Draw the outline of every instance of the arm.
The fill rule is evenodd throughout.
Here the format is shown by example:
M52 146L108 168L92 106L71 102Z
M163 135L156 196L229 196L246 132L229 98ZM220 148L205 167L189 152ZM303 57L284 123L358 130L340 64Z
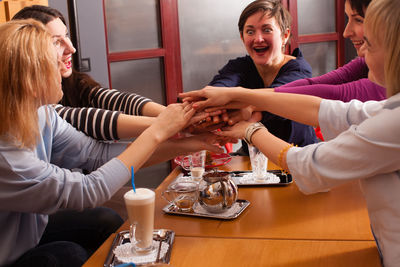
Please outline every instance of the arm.
M329 140L335 138L343 132L348 130L352 125L358 125L364 121L376 115L382 108L386 101L382 101L378 102L374 101L369 101L364 103L357 100L352 100L351 102L345 103L340 101L336 101L322 100L320 105L319 118L320 126L326 140Z
M318 126L318 115L321 99L316 97L303 95L292 94L266 93L256 90L243 90L237 89L232 97L236 101L241 101L254 106L259 110L267 111L282 117L308 125L314 126Z
M136 172L152 155L159 145L171 137L188 124L195 112L190 105L182 104L172 104L156 118L152 124L144 130L142 134L138 137L119 155L117 157L128 169L132 166ZM109 159L109 157L101 157L104 153L96 149L97 145L90 149L85 149L85 153L90 153L91 157L87 155L83 157L87 161L93 160L94 163L90 165L88 169L94 169L102 163L101 158L103 161ZM61 143L56 143L56 146L61 148L64 150L73 147L67 154L72 154L74 158L77 152L81 154L83 149L75 149L75 147L68 143L69 138L65 134L63 130L56 139ZM119 144L113 144L112 146L108 146L107 149L113 148L113 146ZM61 159L65 157L64 153Z
M380 173L390 173L398 170L399 163L400 143L392 137L400 135L400 126L394 122L398 118L400 109L384 112L364 120L357 126L352 126L330 141L311 145L301 148L294 147L284 150L289 147L287 143L271 134L265 129L261 129L255 132L251 138L251 142L257 147L272 161L277 164L281 163L282 168L290 171L300 189L305 193L313 193L337 186L352 180L368 178ZM348 105L341 110L341 115L357 112L352 106ZM242 127L234 126L235 130L241 132L242 138L249 123L245 123ZM376 109L383 106L375 103ZM280 153L283 158L279 163ZM231 134L235 131L231 129ZM358 110L363 113L362 109ZM364 116L360 115L360 119Z
M100 205L106 201L121 187L128 182L130 176L130 172L121 162L116 159L111 160L95 171L87 175L85 175L80 172L73 172L67 168L62 168L55 164L50 163L43 159L39 159L35 152L31 151L10 148L6 151L0 153L0 170L2 174L0 178L3 188L2 192L7 191L7 194L2 194L0 205L1 209L16 212L31 213L50 214L55 212L59 209L73 209L80 210L93 207ZM69 157L64 160L75 160ZM87 137L82 134L82 137Z
M310 145L303 148L290 147L287 143L274 136L265 129L259 129L250 137L250 141L256 146L272 161L291 172L301 190L306 193L310 193L325 190L351 180L370 177L380 173L390 173L398 170L400 148L398 140L392 137L400 135L400 128L399 124L394 123L400 114L400 108L382 111L388 101L363 103L356 101L345 103L334 101L323 100L320 106L320 114L321 128L326 131L331 131L332 140ZM228 127L218 134L232 137L243 138L247 127L252 123L246 122L241 122L232 127Z
M73 127L56 115L54 111L50 108L48 118L43 107L40 112L40 130L43 134L36 150L18 148L4 143L0 144L0 169L1 173L0 182L4 187L9 189L6 195L2 194L2 200L0 204L4 209L16 212L37 213L51 213L61 208L81 209L99 205L108 199L122 186L127 183L130 178L130 169L131 165L137 171L148 160L159 144L163 142L184 127L194 113L190 105L170 105L144 133L137 138L132 144L121 153L122 148L120 144L107 144L96 141L80 132L76 131ZM68 168L75 167L99 168L87 175L77 172L71 172ZM20 198L23 192L25 201L21 203ZM42 198L45 193L47 198ZM118 153L122 154L114 158Z
M202 150L207 150L213 152L220 153L224 150L217 145L218 141L218 136L210 133L209 134L205 134L186 137L178 139L172 139L168 140L160 145L152 155L150 159L144 164L144 168L145 167L172 159L180 155L184 155L190 153L196 152Z
M286 94L274 93L267 89L263 90L256 90L246 89L238 87L234 88L226 88L225 90L221 90L216 87L207 87L198 91L193 91L180 94L181 97L188 101L198 101L193 104L194 108L201 110L208 107L218 107L215 109L229 109L230 105L223 106L231 102L235 103L240 103L244 105L254 105L258 111L267 111L275 114L307 125L318 126L318 115L321 99L313 96L293 94ZM214 109L207 109L208 112L212 112Z
M64 95L60 103L65 106L80 107L91 107L114 111L120 111L125 114L132 115L157 116L165 107L153 102L149 99L133 93L126 93L111 89L103 88L91 77L85 73L73 70L72 76L63 79L62 83Z
M111 111L102 109L92 108L81 108L65 107L59 104L54 106L55 109L59 116L68 122L75 127L75 128L96 139L103 140L118 140L119 138L117 124L118 126L118 118L120 113L116 111Z
M166 107L155 102L146 102L143 106L141 114L143 116L153 117L157 117Z
M276 164L282 164L282 169L287 169L286 159L279 162L279 155L282 150L290 145L288 143L275 136L269 132L266 128L261 128L253 133L250 138L251 143L262 151L265 156L270 160ZM246 133L246 129L254 122L245 121L241 121L233 126L223 128L221 132L217 132L217 134L223 136L233 138L244 139ZM285 157L287 152L286 150L283 156Z
M139 135L154 122L155 118L140 116L134 116L118 113L120 112L94 108L80 108L64 107L56 104L55 109L60 116L61 117L72 125L77 129L94 138L100 140L116 140L135 137Z
M221 150L218 146L212 145L218 141L214 138L218 136L210 134L195 136L179 139L169 140L163 143L159 147L146 163L146 167L161 162L169 160L179 155L202 150L208 150L216 152L221 152ZM156 118L141 116L132 116L124 114L119 114L117 122L117 126L118 136L122 138L129 138L138 136L153 123L156 121ZM207 116L209 116L206 114L193 116L189 123L195 123ZM104 125L105 130L109 128L109 125ZM92 169L96 167L90 166L89 169Z
M138 170L150 157L161 143L165 141L182 129L188 124L195 112L191 105L181 104L171 104L159 115L154 123L149 127L122 153L116 158L120 159L127 167L133 166L135 170ZM140 154L136 152L140 151Z
M309 78L298 80L282 85L284 87L290 87L303 86L317 84L329 84L331 85L345 83L355 81L363 78L367 78L368 74L368 69L365 62L365 58L356 58L344 66L320 76L319 77Z
M153 102L149 99L139 95L131 93L126 93L111 89L96 87L91 92L89 95L89 105L94 107L99 108L116 111L121 111L125 114L132 115L145 115L149 116L158 115L160 111L164 108L163 106ZM152 103L151 105L144 108L148 103Z
M367 79L361 79L356 81L334 85L330 84L317 84L302 86L286 86L278 87L273 90L276 92L287 93L304 94L317 96L325 99L340 100L346 102L348 102L353 99L357 99L364 102L370 100L378 100L378 101L386 99L386 92L385 88L375 84Z
M1 203L8 206L5 210L16 212L37 213L50 214L61 208L82 209L88 207L93 207L101 204L114 194L118 189L129 180L129 170L123 166L121 162L115 159L108 161L123 150L122 146L110 145L98 142L78 131L65 121L59 118L54 111L50 108L47 117L45 110L41 108L39 120L41 137L35 150L18 148L10 145L4 150L4 142L1 146L0 155L2 159L0 164L1 182L8 191L7 196L3 195ZM86 175L79 172L73 172L68 169L73 168L99 166L103 164L98 170ZM27 202L20 202L22 193ZM46 197L42 198L44 193Z
M399 140L393 137L400 135L400 128L398 123L394 123L400 115L399 108L391 110L386 110L364 120L356 126L354 125L331 141L321 143L302 149L294 148L289 151L287 157L287 164L300 189L306 193L311 193L329 188L343 183L350 180L359 179L363 179L375 176L379 174L388 174L398 171L400 147ZM346 114L355 112L354 108L349 106ZM308 161L311 164L303 164ZM379 102L374 105L380 106ZM373 180L369 182L374 183Z
M153 123L155 122L156 118L152 117L140 116L135 116L123 114L118 115L117 127L118 137L122 139L125 139L139 136L139 135Z

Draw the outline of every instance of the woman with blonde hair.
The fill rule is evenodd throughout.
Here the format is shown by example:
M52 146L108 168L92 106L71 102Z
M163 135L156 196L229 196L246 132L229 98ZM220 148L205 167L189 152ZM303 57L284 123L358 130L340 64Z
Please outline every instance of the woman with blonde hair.
M0 25L0 237L0 266L81 266L86 260L91 251L95 250L119 225L110 225L108 218L103 218L104 213L84 217L80 216L59 222L57 230L47 231L49 215L61 210L73 210L80 211L86 208L95 208L110 198L116 191L130 180L133 170L137 171L156 154L163 153L154 153L161 144L188 124L195 111L188 104L175 104L168 106L142 134L127 147L123 144L98 142L78 131L58 116L51 104L58 102L62 96L59 56L56 47L57 43L41 23L34 20L16 20ZM93 171L87 175L71 171L74 167Z
M290 172L300 190L308 194L326 190L352 180L358 180L364 193L373 233L385 267L399 266L400 257L400 122L400 8L400 1L386 0L373 0L367 10L364 25L364 42L361 52L369 68L368 79L386 88L387 100L362 102L355 100L345 103L333 100L327 100L312 96L276 93L265 90L251 90L240 88L231 88L224 91L217 88L211 88L180 94L188 100L201 100L193 105L199 109L207 107L227 108L240 107L251 104L262 110L266 110L275 114L310 125L319 126L327 141L298 148L272 135L266 128L259 124L243 121L225 129L219 134L232 137L242 138L258 147L268 158ZM209 108L210 112L216 108Z

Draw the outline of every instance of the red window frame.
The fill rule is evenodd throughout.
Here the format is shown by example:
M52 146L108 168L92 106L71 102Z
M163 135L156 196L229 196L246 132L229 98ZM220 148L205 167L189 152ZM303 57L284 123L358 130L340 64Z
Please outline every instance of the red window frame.
M105 0L103 0L104 20L107 58L109 82L110 89L112 87L112 83L110 69L110 64L113 62L119 62L121 61L163 57L164 67L164 78L166 94L166 104L175 103L180 92L182 92L182 73L181 68L180 45L179 29L178 6L177 0L159 0L160 6L160 13L162 44L162 48L116 52L110 53L108 45L107 26L105 11Z
M160 6L161 33L162 37L162 47L155 49L128 51L110 53L108 47L107 26L105 12L105 0L103 0L104 19L106 43L108 70L110 87L112 87L110 71L110 63L128 60L162 57L164 64L164 76L166 95L166 104L175 103L177 99L178 94L183 91L180 46L178 7L178 0L159 0ZM297 0L282 0L283 4L289 11L293 18L291 43L287 52L290 53L301 44L334 41L337 43L336 48L337 67L343 66L345 61L344 44L343 32L345 27L344 22L344 0L335 0L336 32L305 35L298 35L298 17Z
M344 21L344 0L335 0L335 4L336 32L305 35L298 35L298 17L297 0L283 0L284 5L289 11L293 18L292 29L292 33L291 44L289 50L291 52L301 44L334 41L336 42L336 55L337 61L336 63L337 67L343 66L345 61L344 43L344 39L343 34L345 26Z

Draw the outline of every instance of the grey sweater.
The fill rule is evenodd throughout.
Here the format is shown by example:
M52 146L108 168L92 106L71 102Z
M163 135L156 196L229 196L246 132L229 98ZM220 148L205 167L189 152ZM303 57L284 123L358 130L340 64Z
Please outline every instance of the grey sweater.
M52 107L42 107L38 109L39 120L40 140L34 150L20 149L0 139L0 266L7 265L11 263L24 253L38 244L48 221L48 214L54 213L59 209L72 209L81 210L85 208L98 206L107 200L122 186L130 179L130 171L115 157L125 149L125 145L116 143L110 144L97 141L79 132L65 121L61 119ZM94 171L87 175L77 172L70 172L71 168L81 168ZM46 122L46 108L48 108L48 118Z

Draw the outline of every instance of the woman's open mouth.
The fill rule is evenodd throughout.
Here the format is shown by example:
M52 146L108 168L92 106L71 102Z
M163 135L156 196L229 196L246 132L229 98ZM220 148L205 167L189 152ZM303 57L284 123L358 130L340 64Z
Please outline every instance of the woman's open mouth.
M360 47L364 44L364 40L352 40L353 46L356 47Z
M268 49L270 47L253 47L253 50L257 53L265 53Z
M72 65L72 61L71 57L68 57L67 59L63 61L64 64L66 69L71 69Z

